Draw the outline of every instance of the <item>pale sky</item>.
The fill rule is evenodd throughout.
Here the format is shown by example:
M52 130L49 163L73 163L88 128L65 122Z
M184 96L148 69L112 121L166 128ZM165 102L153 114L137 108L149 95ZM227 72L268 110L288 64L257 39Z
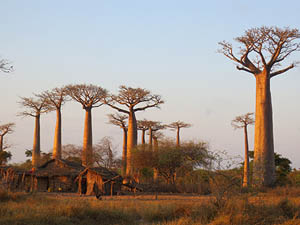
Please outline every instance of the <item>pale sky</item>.
M226 40L234 43L234 38L243 34L246 29L263 26L271 26L300 28L299 12L300 2L295 0L253 1L230 0L226 1L216 0L207 1L189 0L185 1L167 0L142 1L138 0L100 0L96 1L56 0L47 1L33 0L5 0L1 2L0 23L1 30L0 41L0 57L10 59L16 70L10 75L0 73L1 97L0 123L16 122L15 133L6 136L6 141L12 145L13 162L25 161L25 149L32 149L34 118L20 118L15 115L22 110L17 103L20 96L31 97L33 93L37 93L67 84L90 83L100 86L116 94L119 86L124 85L149 89L155 94L161 94L166 103L159 109L151 109L136 114L138 119L156 120L168 123L180 120L193 124L192 128L182 130L182 140L201 140L209 142L211 150L225 150L231 155L243 155L243 131L231 128L231 121L235 116L255 111L255 78L250 74L236 70L233 62L217 52L219 41ZM274 78L271 83L273 107L275 151L292 160L293 167L300 168L300 106L298 97L300 96L300 67ZM63 144L82 144L84 113L79 103L66 103L63 109ZM122 141L121 129L108 124L106 114L114 112L107 105L93 110L93 139L95 143L105 136L113 136L114 143L120 149ZM52 147L55 122L55 112L41 117L41 151L49 151ZM250 149L253 149L253 136L254 128L249 128ZM288 63L300 59L300 52L287 59ZM175 132L165 131L165 135L175 137Z

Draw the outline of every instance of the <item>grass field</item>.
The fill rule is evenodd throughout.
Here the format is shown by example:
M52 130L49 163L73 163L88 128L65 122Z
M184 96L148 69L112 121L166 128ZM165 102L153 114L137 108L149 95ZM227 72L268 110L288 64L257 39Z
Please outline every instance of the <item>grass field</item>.
M9 193L5 191L0 191L0 225L69 225L124 224L128 225L143 224L157 224L172 225L179 224L183 225L202 224L218 225L237 224L273 224L295 225L300 224L300 189L292 188L279 188L265 193L240 194L236 196L225 199L221 202L216 202L213 196L173 195L159 195L157 201L153 195L121 196L105 197L101 200L98 200L94 197L81 197L75 194L65 194L43 193L30 194L22 193Z

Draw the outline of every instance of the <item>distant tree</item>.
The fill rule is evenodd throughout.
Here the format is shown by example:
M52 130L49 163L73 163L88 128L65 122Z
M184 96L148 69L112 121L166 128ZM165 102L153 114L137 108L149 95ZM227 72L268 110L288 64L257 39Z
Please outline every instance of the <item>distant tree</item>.
M254 165L254 181L257 186L272 186L275 182L275 165L274 152L273 129L272 107L271 100L270 82L271 78L284 73L295 67L295 63L290 64L282 69L278 69L284 60L294 52L300 50L300 43L295 42L300 36L298 29L271 27L264 27L248 29L243 36L237 37L235 40L241 45L239 53L234 54L232 44L225 41L219 43L221 46L220 52L228 58L238 64L237 69L253 74L256 80L256 101L255 124Z
M185 123L181 121L178 121L174 122L168 125L168 127L172 129L172 130L176 130L177 131L176 142L177 146L180 146L180 129L183 128L187 128L191 127L191 124Z
M42 165L50 160L51 160L52 156L52 153L50 152L46 152L40 151L40 158L39 165ZM32 150L28 149L26 149L25 153L26 157L30 157L28 158L32 157ZM30 159L29 161L27 160L25 164L22 166L26 166L30 160L31 164L32 163Z
M0 166L5 164L9 161L7 160L10 160L12 156L11 152L4 150L0 152Z
M93 160L92 155L93 155L92 132L92 108L99 107L103 105L107 96L107 90L95 85L89 84L91 85L82 84L77 85L70 85L66 86L66 90L68 95L74 100L80 103L85 111L84 135L83 140L82 163L83 166L93 166Z
M207 144L203 142L196 143L190 142L177 147L175 143L166 142L166 143L161 142L159 146L157 151L153 151L148 148L143 148L141 145L136 147L133 152L133 157L132 159L136 167L140 169L147 168L151 168L156 170L159 176L163 177L167 183L175 184L175 175L177 170L181 168L185 168L194 169L204 166L208 164L210 155L207 148Z
M122 175L125 176L126 174L126 170L127 152L127 133L128 129L126 119L127 121L128 117L127 115L122 115L117 113L115 114L110 114L108 115L109 119L109 123L120 127L123 131L123 143L122 160Z
M275 158L276 176L276 185L286 185L288 182L288 175L292 170L291 166L292 162L287 158L286 158L279 154L275 153Z
M142 131L141 139L141 143L142 145L145 144L145 132L149 129L148 124L148 120L144 119L145 120L138 120L137 123L137 129Z
M82 151L82 146L79 146L71 144L67 144L62 146L62 158L66 160L76 162L81 164L82 163L81 159Z
M5 135L10 134L13 132L13 129L15 125L15 123L9 123L1 125L0 126L0 152L1 152L5 149L7 149L5 148L8 147L3 145L4 137Z
M53 152L52 156L57 159L61 159L62 144L61 119L61 108L64 103L68 100L66 90L65 88L55 88L50 91L46 91L39 95L42 98L46 100L48 104L53 106L54 109L55 107L56 113L56 123L54 139Z
M157 128L153 131L152 129L153 146L153 151L156 152L158 151L159 147L159 145L158 140L163 138L164 137L163 133L159 132L159 127L155 127ZM158 179L158 172L155 168L153 174L154 181L157 181ZM163 125L162 127L161 125L161 129L164 129Z
M153 133L160 130L165 129L165 125L162 125L162 123L158 121L154 121L148 120L147 122L148 130L149 140L149 144L150 148L154 149L153 148Z
M248 138L248 134L247 129L248 125L253 125L255 122L253 118L252 119L253 113L247 113L247 114L239 116L238 116L231 122L232 126L236 129L240 129L243 128L244 130L244 134L245 144L244 142L245 148L244 169L243 180L243 187L248 187L249 185L249 170L250 172L249 165L249 158L248 151L249 153Z
M133 166L131 163L131 152L133 148L137 145L137 123L135 113L139 111L143 111L149 108L155 107L159 108L160 104L164 103L160 96L151 94L149 90L138 88L133 88L124 86L120 86L118 95L112 95L110 100L112 101L106 104L113 108L122 113L129 114L128 124L128 128L127 151L127 158L126 175L132 175L133 170ZM128 109L123 109L123 107L116 106L116 103L127 108ZM137 105L142 105L138 108Z
M48 104L48 103L45 99L38 97L35 95L37 98L35 99L31 97L32 98L21 97L21 101L19 103L21 107L25 107L26 109L22 112L17 115L22 116L27 116L34 117L35 119L34 138L33 145L32 162L32 166L35 168L39 166L40 162L40 115L43 113L47 113L54 110L54 108Z
M0 71L7 73L11 72L13 70L13 66L10 65L10 61L9 63L6 59L0 59Z

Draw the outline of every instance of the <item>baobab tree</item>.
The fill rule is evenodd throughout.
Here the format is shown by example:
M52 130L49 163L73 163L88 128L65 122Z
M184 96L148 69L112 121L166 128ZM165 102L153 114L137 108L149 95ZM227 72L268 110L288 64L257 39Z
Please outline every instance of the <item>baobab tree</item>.
M14 67L10 65L10 61L9 63L6 59L0 59L0 71L7 73L12 72L13 68Z
M247 113L247 114L239 116L238 116L231 122L232 126L236 129L240 129L242 128L244 129L245 149L244 169L243 178L243 182L242 186L246 188L247 187L249 186L249 153L248 138L248 134L247 129L248 125L253 125L255 122L253 118L252 117L254 113Z
M46 100L46 99L38 97L38 95L34 95L38 98L33 98L21 97L21 101L19 103L21 107L25 107L26 109L22 112L17 115L22 116L27 116L34 117L35 119L34 137L32 153L32 164L33 168L37 168L39 166L40 160L40 115L43 113L47 113L54 110L54 109L51 105L50 106Z
M3 144L4 138L5 135L10 134L13 132L13 129L15 125L15 123L8 123L6 124L0 125L0 152L1 152L6 148Z
M152 131L153 145L153 151L154 151L156 155L159 147L158 139L162 138L164 137L163 133L159 132L160 129L157 127L159 129L154 129L156 130ZM158 173L157 169L154 168L153 174L153 178L156 183L158 178Z
M273 128L272 109L270 85L270 79L286 72L295 67L295 63L292 63L287 66L280 68L283 61L294 52L300 50L300 44L295 41L300 38L298 29L271 27L254 28L246 30L244 35L234 39L240 44L239 53L234 53L232 44L225 41L219 43L221 46L220 52L237 64L237 69L253 74L256 80L256 100L255 123L254 165L254 181L257 186L270 186L274 185L275 179L274 145L273 136Z
M88 167L93 165L93 159L92 124L92 108L99 107L103 105L107 96L107 90L95 85L89 84L90 85L82 84L77 85L70 85L66 86L66 90L68 95L74 100L80 103L85 111L84 133L83 140L82 163L82 165Z
M142 131L141 140L141 144L144 145L145 143L145 132L149 129L148 126L148 120L144 119L145 120L138 120L137 123L137 129Z
M61 130L62 124L61 126L62 121L61 116L61 108L64 103L68 100L66 92L66 88L55 88L50 91L46 91L39 95L40 97L45 99L47 103L55 108L56 112L56 122L54 139L53 152L52 157L55 159L61 159L62 155L62 134Z
M175 122L174 122L168 125L167 127L171 128L172 130L176 130L177 134L176 139L176 145L179 146L180 146L180 129L183 128L187 128L191 127L191 124L185 123L181 121L177 121Z
M127 133L128 129L126 121L128 118L128 116L117 113L115 114L108 114L109 119L109 123L110 123L119 127L123 130L123 143L122 160L122 175L125 176L126 174L126 169L127 151Z
M154 142L157 141L158 136L162 136L158 131L165 129L166 126L161 124L161 122L155 121L148 121L148 125L149 131L148 130L149 140L149 146L154 150L156 146L155 145L158 144ZM154 145L155 146L152 146L152 142ZM156 136L153 135L156 133Z
M135 113L139 111L143 111L149 108L155 107L159 108L160 104L164 103L160 95L154 95L149 91L145 89L137 88L133 88L124 86L120 86L118 95L112 95L110 99L112 102L106 102L109 106L113 108L122 113L128 114L129 118L128 119L128 128L127 151L127 158L126 175L131 175L133 170L133 166L131 162L131 152L133 148L137 145L137 123ZM116 107L116 104L121 105ZM125 109L121 106L127 107Z

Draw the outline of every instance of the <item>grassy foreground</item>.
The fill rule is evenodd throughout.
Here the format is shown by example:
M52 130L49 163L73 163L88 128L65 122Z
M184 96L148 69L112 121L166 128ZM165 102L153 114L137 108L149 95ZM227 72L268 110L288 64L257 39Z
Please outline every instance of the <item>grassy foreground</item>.
M69 225L124 224L128 225L143 224L185 225L200 224L221 225L234 224L271 224L295 225L300 224L300 189L278 189L269 192L252 196L245 194L229 198L221 202L215 202L213 197L182 196L159 196L159 200L155 200L153 196L139 196L135 198L130 196L106 197L102 200L98 200L93 197L81 197L74 195L59 195L42 193L38 194L10 193L0 190L0 225Z

